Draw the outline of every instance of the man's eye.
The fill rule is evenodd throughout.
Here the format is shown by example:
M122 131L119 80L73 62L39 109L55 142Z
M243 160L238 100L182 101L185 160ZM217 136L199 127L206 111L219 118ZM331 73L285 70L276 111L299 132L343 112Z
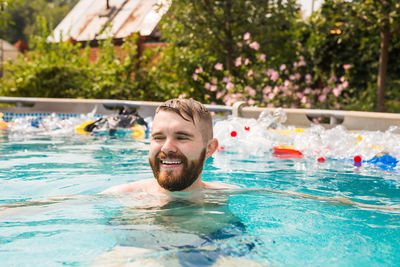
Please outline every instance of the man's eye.
M178 136L177 139L180 140L187 140L190 139L186 136Z
M161 140L166 139L162 136L153 136L152 139L155 140Z

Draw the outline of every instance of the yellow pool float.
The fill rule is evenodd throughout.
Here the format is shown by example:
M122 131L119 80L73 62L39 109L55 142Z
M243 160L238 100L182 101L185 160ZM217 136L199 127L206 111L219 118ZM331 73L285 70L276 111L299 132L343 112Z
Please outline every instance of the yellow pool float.
M7 130L8 126L8 123L3 120L2 117L3 117L3 113L0 112L0 130Z
M85 131L85 127L90 124L91 124L95 122L92 120L85 122L80 125L79 126L75 128L75 132L79 134L88 135L91 133L87 131Z
M146 133L145 129L142 125L138 124L135 124L132 128L131 126L132 133L132 137L135 139L144 139L146 137Z

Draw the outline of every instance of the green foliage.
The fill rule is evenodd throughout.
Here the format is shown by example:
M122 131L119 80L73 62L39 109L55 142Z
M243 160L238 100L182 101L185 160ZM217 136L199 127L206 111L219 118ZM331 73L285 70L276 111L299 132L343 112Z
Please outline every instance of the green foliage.
M7 26L11 20L10 18L9 9L12 8L13 4L14 4L14 0L0 0L0 29L6 27L8 27Z
M206 103L231 104L235 101L244 100L250 105L363 110L373 111L376 107L380 30L385 21L390 22L392 32L389 51L388 72L386 111L400 112L400 95L398 91L400 84L400 43L399 12L400 4L393 0L385 0L395 12L386 17L371 8L377 0L326 0L321 9L306 20L299 17L299 10L295 0L191 0L172 1L172 5L159 26L167 45L144 50L141 55L137 54L136 37L129 38L120 49L116 49L110 40L99 41L99 51L95 61L89 59L89 55L94 52L90 47L82 48L67 42L58 44L45 42L49 25L48 20L40 20L39 24L29 22L30 28L18 23L22 30L32 33L31 46L33 50L16 61L5 66L7 73L0 93L4 95L30 96L133 99L155 101L176 97L193 97ZM59 7L70 4L75 0L36 0L32 1L18 0L27 4L26 9L18 14L28 17L35 13L40 3ZM47 18L56 13L44 13Z
M45 17L48 23L48 27L52 28L52 25L57 25L79 0L13 0L13 5L8 7L7 11L11 22L1 29L0 30L0 37L12 43L22 40L26 42L30 42L30 36L39 34L39 29L36 23L37 16Z
M193 80L194 71L201 66L205 72L213 73L214 64L221 63L230 76L235 77L243 76L243 72L234 66L236 58L240 57L247 58L253 62L257 61L257 55L262 53L268 55L265 65L277 67L284 63L292 62L292 59L296 57L296 38L299 19L298 13L299 9L294 0L287 1L271 0L243 1L235 0L219 1L198 0L194 1L182 0L184 1L173 1L167 16L163 18L160 28L166 41L171 46L162 50L160 71L167 71L163 74L159 87L166 88L172 84L178 89L174 96L183 95L194 97L209 103L212 99L206 97L207 91L202 83ZM243 35L247 32L251 32L253 40L259 46L257 54L249 46L237 45L243 41ZM170 83L167 86L164 82Z
M157 99L157 95L153 94L148 88L147 82L151 84L150 78L146 78L147 66L151 66L151 61L154 56L150 50L143 54L140 60L137 56L136 35L127 39L119 51L115 49L111 39L99 41L100 46L97 52L97 58L94 62L90 60L90 54L95 51L89 47L82 49L80 44L73 44L69 42L55 43L46 42L46 38L49 34L45 18L39 20L41 36L36 36L32 41L33 50L20 57L14 62L8 62L5 66L6 75L2 80L3 85L0 90L0 94L11 96L44 97L98 98L139 99Z
M326 73L333 72L340 76L343 72L342 66L348 64L352 66L348 74L349 88L343 92L340 101L344 109L351 109L371 111L376 110L377 83L379 63L380 43L379 19L376 11L367 13L366 7L371 8L371 4L376 1L370 0L356 0L352 1L334 0L326 0L322 6L320 11L315 13L309 19L302 33L302 42L308 51L310 61L314 63L314 68L317 73ZM400 55L398 34L394 34L390 44L388 68L388 89L393 88L393 82L399 79L399 61ZM397 1L386 1L393 6L398 5ZM389 107L387 110L392 112L396 110ZM394 96L389 90L386 94ZM396 21L400 21L399 16Z

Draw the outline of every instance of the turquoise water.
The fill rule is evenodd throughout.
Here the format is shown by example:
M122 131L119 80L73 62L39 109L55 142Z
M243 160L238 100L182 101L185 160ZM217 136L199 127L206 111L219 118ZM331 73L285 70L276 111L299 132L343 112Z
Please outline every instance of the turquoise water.
M388 171L366 164L356 168L350 160L328 159L323 164L309 158L281 159L273 157L270 151L255 155L232 152L219 152L207 161L203 175L203 180L224 182L240 186L240 190L218 190L181 194L147 196L142 193L127 194L116 197L97 194L110 186L153 177L147 161L148 141L123 138L73 136L69 137L11 137L4 136L0 144L0 266L86 266L94 264L117 265L128 263L139 266L161 264L172 266L234 266L234 263L251 266L275 265L280 266L400 266L400 175L397 169ZM356 202L348 203L340 201L339 196ZM127 253L113 253L121 249Z

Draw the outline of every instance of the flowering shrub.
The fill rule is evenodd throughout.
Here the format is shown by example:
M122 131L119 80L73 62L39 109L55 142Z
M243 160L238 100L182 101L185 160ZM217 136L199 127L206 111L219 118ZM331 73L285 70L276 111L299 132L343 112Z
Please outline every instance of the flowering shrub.
M221 62L217 62L212 66L208 66L208 72L206 66L200 66L196 68L192 76L194 81L205 88L207 92L205 98L212 103L218 103L227 105L231 105L235 102L240 101L246 101L249 105L266 106L270 107L272 106L314 108L331 108L340 109L340 103L338 99L349 86L347 79L348 72L347 71L351 66L347 64L342 66L342 74L339 78L336 74L324 75L313 73L311 67L307 65L302 49L301 44L298 44L297 58L291 64L283 64L276 68L268 66L267 55L259 52L260 46L258 42L251 40L251 34L247 31L243 36L242 41L237 43L237 46L242 49L242 55L236 58L234 62L234 67L232 71L228 71Z

